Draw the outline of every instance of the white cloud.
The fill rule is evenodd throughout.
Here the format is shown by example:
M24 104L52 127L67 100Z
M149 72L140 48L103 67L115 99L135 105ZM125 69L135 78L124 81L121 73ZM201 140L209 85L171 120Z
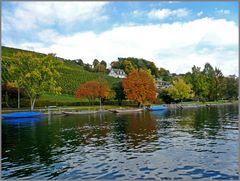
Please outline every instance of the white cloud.
M166 9L158 9L152 10L148 13L148 17L150 18L157 19L164 19L170 17L170 16L183 17L188 15L190 11L184 8L185 9L178 9L174 10Z
M40 26L47 26L58 25L67 26L74 23L81 22L85 22L89 20L103 20L107 18L107 17L103 15L104 6L108 3L106 2L18 2L14 4L15 8L12 12L6 12L10 10L3 9L3 18L4 22L3 27L8 29L25 30L31 30ZM4 2L7 3L9 2Z
M179 3L179 1L169 1L167 2L171 4L175 3Z
M138 16L143 14L143 11L134 10L132 13L134 16Z
M219 13L226 15L230 14L230 10L227 10L222 9L218 10L218 14Z
M53 42L60 36L59 33L52 29L45 29L45 30L38 32L37 35L38 39L42 42L42 41L45 42Z
M197 16L202 16L203 15L203 11L201 11L197 13Z
M238 44L238 27L234 22L220 19L203 18L183 23L181 22L176 22L171 24L147 25L119 26L99 34L90 31L86 32L77 33L73 35L65 36L56 35L52 32L55 41L48 46L44 44L32 43L16 45L14 46L21 48L26 48L30 46L35 46L34 50L44 53L48 53L52 52L57 54L57 56L69 59L75 59L80 58L84 60L84 62L92 63L95 58L107 61L108 65L112 61L117 60L118 57L136 57L154 61L157 66L167 68L172 72L183 73L190 71L193 65L203 67L206 62L208 62L215 66L219 67L225 75L236 73L238 73L237 67L238 63L238 54L237 50ZM42 35L47 36L48 32L44 35L44 31Z

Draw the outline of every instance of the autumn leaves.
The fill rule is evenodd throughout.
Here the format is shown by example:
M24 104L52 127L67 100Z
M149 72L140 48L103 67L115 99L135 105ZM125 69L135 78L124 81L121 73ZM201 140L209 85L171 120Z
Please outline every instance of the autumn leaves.
M130 73L127 78L123 80L123 83L124 91L126 95L129 100L134 101L138 103L138 105L140 105L147 102L153 102L156 98L156 88L155 86L153 76L152 78L151 74L144 70L140 69L141 70L135 70Z
M126 97L131 101L138 103L138 105L140 105L147 102L151 102L155 100L156 98L156 90L153 77L147 71L140 69L131 72L122 82L122 83ZM100 80L95 80L89 81L79 86L77 90L76 91L76 97L81 99L84 98L88 99L90 103L91 102L97 98L99 98L100 100L100 105L101 103L101 99L110 97L114 97L114 92L110 89L109 85L104 81L99 79Z
M84 98L88 99L88 100L90 103L97 98L101 99L103 98L107 98L110 94L111 89L110 88L108 84L104 81L100 79L96 80L89 81L85 83L80 85L76 91L76 94L75 92L76 97L80 99Z

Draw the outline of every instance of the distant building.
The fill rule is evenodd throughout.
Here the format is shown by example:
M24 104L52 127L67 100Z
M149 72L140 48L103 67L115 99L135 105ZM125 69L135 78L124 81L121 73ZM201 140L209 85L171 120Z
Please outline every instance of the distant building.
M126 72L125 74L124 70L120 69L111 69L108 75L116 78L125 78L126 76Z
M167 82L162 80L162 78L159 78L155 79L155 85L157 89L165 88L169 88L172 87L172 84L170 84Z

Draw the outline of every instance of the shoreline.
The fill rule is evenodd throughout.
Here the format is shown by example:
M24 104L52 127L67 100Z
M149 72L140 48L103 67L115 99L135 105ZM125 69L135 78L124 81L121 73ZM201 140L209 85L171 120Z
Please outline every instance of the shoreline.
M170 104L162 104L164 105L171 109L175 109L174 108L176 109L191 108L205 107L209 107L220 106L229 105L238 104L238 100L237 102L231 102L213 103L215 102L211 103L194 103L190 104L192 103L186 104L188 103Z
M211 107L229 105L238 104L238 101L233 101L235 102L223 102L215 103L217 102L198 103L187 103L169 104L160 104L169 108L170 109L177 109L190 108L207 107ZM67 110L68 111L83 111L81 112L88 111L99 111L99 106L81 107L82 106L74 107L68 106L70 107L58 107L49 109L47 108L37 108L33 110L36 111L44 112L44 114L49 114L49 110L51 113L52 114L58 114ZM119 109L123 108L128 109L126 108L131 108L133 107L125 106L118 106L104 105L102 110L105 110L106 112L110 111L109 112L113 109ZM27 108L22 108L20 109L14 108L10 109L2 109L2 113L16 112L27 111L31 111Z

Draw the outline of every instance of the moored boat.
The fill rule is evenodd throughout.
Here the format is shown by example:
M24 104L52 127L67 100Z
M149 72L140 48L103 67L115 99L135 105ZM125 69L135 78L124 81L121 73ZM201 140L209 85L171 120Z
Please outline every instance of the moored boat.
M39 117L43 115L43 113L41 112L16 112L12 113L2 114L2 118L5 119L11 119L20 118L24 118Z
M147 108L148 110L152 111L156 111L163 110L167 109L167 106L159 105L154 105L156 106L151 106Z
M138 109L117 109L113 110L113 112L118 113L127 113L136 112L140 112L144 110L140 108Z

